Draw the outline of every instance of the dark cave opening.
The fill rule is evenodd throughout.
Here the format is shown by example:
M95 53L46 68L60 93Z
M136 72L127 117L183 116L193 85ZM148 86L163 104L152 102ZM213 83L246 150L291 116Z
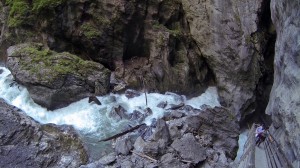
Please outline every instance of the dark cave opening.
M124 30L124 40L123 57L123 61L132 59L130 58L139 57L148 57L149 53L146 48L146 44L144 36L144 18L140 15L133 15L133 17L129 22Z

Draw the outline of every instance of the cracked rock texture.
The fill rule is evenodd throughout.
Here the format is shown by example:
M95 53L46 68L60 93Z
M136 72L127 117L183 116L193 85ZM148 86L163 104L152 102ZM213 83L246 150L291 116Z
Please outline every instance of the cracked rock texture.
M113 83L111 87L116 87L115 90L120 90L125 87L141 90L144 86L150 91L164 92L169 91L192 95L200 94L209 86L214 85L218 86L222 105L234 111L237 118L241 120L247 115L252 113L261 103L263 109L266 105L266 101L257 101L257 97L261 97L257 92L256 88L266 88L266 84L260 83L260 79L266 74L272 74L272 66L269 73L265 61L265 48L269 48L268 44L270 33L268 29L270 19L266 13L269 4L267 0L250 1L246 0L209 1L203 0L196 1L192 0L151 0L147 1L137 0L120 0L106 1L74 0L66 1L62 0L55 3L39 1L24 1L22 10L16 9L20 6L15 0L4 4L0 3L2 10L0 26L2 27L0 43L4 51L9 47L20 43L37 42L42 43L44 47L59 53L66 51L85 59L100 63L112 72ZM54 90L35 87L37 92L48 92L53 95ZM270 89L261 89L263 95L268 95ZM53 104L53 109L62 106ZM1 60L7 60L2 56ZM101 84L105 83L102 79ZM33 99L38 102L37 98Z
M86 164L88 160L87 154L81 142L72 127L68 126L57 126L49 124L42 125L35 121L20 110L10 105L6 104L4 100L0 99L0 167L30 167L34 168L47 167L78 167L83 164Z
M300 4L299 0L292 1L288 0L278 1L272 0L271 5L272 19L276 29L277 37L275 49L275 56L274 65L275 71L274 78L274 82L271 93L269 103L265 112L272 116L274 131L279 142L289 161L294 164L295 167L299 166L300 160L300 112L300 58L300 10L299 12Z

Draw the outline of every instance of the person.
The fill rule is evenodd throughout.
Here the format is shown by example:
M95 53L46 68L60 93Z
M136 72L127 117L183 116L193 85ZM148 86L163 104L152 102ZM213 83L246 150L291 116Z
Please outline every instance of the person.
M255 133L255 137L258 137L259 134L263 132L263 125L260 125L260 123L256 129Z
M256 129L256 145L259 147L261 143L265 141L266 137L267 137L268 127L266 127L262 125L260 126Z

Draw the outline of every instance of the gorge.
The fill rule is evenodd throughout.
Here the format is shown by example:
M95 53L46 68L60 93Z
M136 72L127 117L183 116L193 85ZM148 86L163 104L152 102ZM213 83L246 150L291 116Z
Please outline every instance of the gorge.
M218 0L113 0L109 1L87 0L36 0L32 1L22 0L1 0L0 5L0 63L11 71L10 83L6 83L7 90L17 83L26 88L31 99L45 110L62 113L61 109L71 106L75 103L87 102L88 96L97 96L101 103L107 103L111 94L122 94L128 89L148 92L150 104L154 94L162 93L160 101L166 92L176 97L184 97L179 101L169 100L166 108L170 108L172 104L185 103L182 109L171 111L172 115L168 117L165 107L156 109L157 103L149 107L155 115L161 108L165 110L155 117L157 122L149 141L129 136L124 139L117 139L116 144L127 144L128 139L135 142L131 148L142 148L138 152L146 153L157 159L161 159L162 167L169 167L173 161L180 167L189 166L229 166L229 162L235 158L239 128L263 118L272 129L279 131L278 141L291 165L295 167L299 166L300 150L299 110L300 106L300 71L299 67L300 57L300 0L259 0L255 1L241 0ZM198 158L182 158L193 160L189 164L176 160L171 147L180 151L179 147L182 142L194 142L205 155ZM133 156L128 160L127 154L116 152L123 157L113 163L130 165L133 161L140 162ZM81 159L80 164L74 153L72 158L77 161L75 167L93 162L101 165L97 158ZM199 98L212 90L217 100L206 97L207 101L197 99L191 104L187 103L194 97ZM104 105L98 106L94 104L88 107L82 105L81 113L89 113L89 108L96 109L98 113ZM1 142L1 151L9 151L8 146L14 144L18 148L17 141ZM92 120L104 120L101 130L113 122L106 116ZM57 159L47 164L53 167L69 162L61 162ZM124 101L144 101L144 97L135 96ZM35 124L34 128L47 127L47 123L33 118L42 124ZM27 113L38 114L38 110L20 108ZM171 135L164 138L167 126ZM8 128L1 119L1 128ZM221 122L225 124L218 129L216 125ZM3 68L0 75L9 72ZM216 123L210 124L206 119L211 119ZM226 141L229 145L220 143L220 139ZM2 96L8 104L10 98ZM0 162L0 166L8 166L5 162ZM226 132L226 126L234 129ZM211 139L207 144L201 140ZM201 105L210 103L215 102L206 107ZM93 123L79 123L85 126ZM1 131L1 136L6 137L5 133ZM140 111L146 113L144 106ZM82 148L78 144L76 151ZM157 145L157 149L148 147ZM133 112L125 107L126 112ZM214 131L223 135L215 135ZM164 153L156 152L163 149ZM42 134L48 131L42 129ZM150 119L146 124L151 125ZM180 126L180 122L187 123ZM57 127L50 125L51 129ZM219 113L225 113L221 117ZM69 120L73 120L70 114ZM120 128L128 124L124 123ZM39 163L35 160L31 163ZM46 167L43 161L42 167ZM122 111L121 107L117 110Z

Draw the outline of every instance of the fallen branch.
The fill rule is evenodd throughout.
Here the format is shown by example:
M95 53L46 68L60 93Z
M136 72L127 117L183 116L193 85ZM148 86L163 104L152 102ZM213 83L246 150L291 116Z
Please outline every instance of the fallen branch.
M99 142L101 142L110 140L115 139L128 133L133 131L137 129L143 125L147 125L143 123L143 124L138 125L127 130L123 132L116 134L112 136L98 141Z
M141 153L136 152L132 150L131 151L131 152L141 157L146 158L154 162L157 162L157 160L151 157Z

